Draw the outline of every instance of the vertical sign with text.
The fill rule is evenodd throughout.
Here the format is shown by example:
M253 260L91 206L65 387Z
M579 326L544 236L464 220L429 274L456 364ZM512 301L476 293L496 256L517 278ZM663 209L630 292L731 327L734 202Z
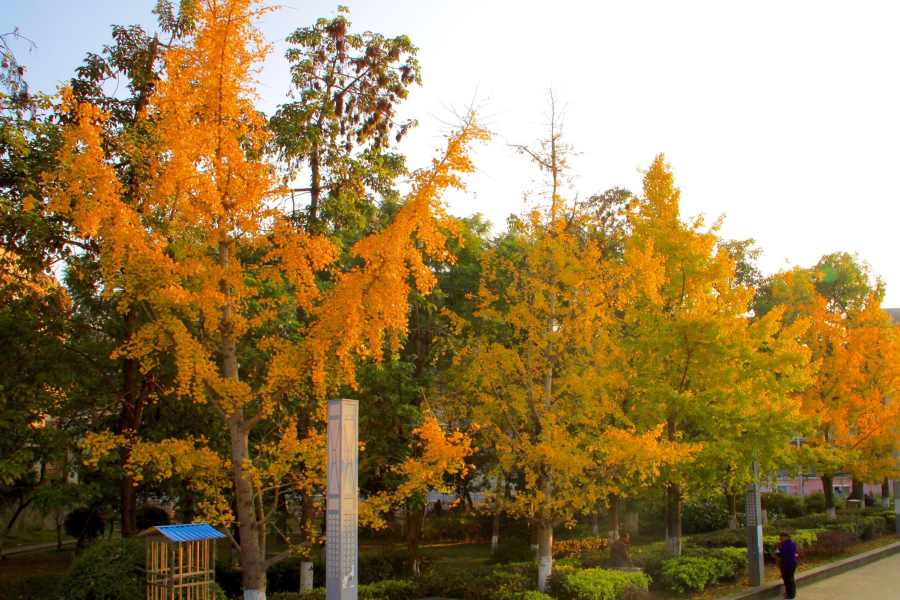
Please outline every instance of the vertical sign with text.
M337 399L328 401L327 446L326 517L326 600L357 600L358 596L358 400Z

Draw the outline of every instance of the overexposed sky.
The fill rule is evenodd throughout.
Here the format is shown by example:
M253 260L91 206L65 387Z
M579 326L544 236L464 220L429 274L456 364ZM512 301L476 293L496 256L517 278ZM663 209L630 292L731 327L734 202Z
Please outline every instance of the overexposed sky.
M646 167L657 152L664 152L676 171L685 214L727 215L721 234L731 238L755 238L765 254L760 265L767 274L790 264L809 266L827 252L858 252L888 284L885 306L900 306L900 260L898 254L900 127L900 3L809 1L535 1L339 0L350 6L354 30L408 35L418 47L424 82L403 106L403 115L420 120L420 126L400 145L413 167L425 164L438 144L448 106L462 107L476 97L482 101L496 140L476 154L480 172L470 178L469 192L449 197L451 212L463 216L479 211L501 228L508 214L523 209L522 193L532 187L537 170L506 147L505 142L530 143L541 135L546 94L552 85L567 108L565 133L580 155L573 163L579 193L586 196L618 185L640 192L640 167ZM0 0L0 30L17 27L39 47L29 55L25 42L14 45L33 89L49 91L73 73L87 52L99 52L108 41L111 23L153 25L153 0ZM262 27L275 49L262 75L261 108L270 114L283 99L289 82L283 37L333 12L338 3L288 0L281 10L266 17Z

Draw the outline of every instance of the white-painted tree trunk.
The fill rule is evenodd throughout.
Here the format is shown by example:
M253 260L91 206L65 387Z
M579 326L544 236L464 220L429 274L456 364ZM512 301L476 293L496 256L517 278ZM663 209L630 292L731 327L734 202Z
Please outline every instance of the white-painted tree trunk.
M545 522L540 525L539 532L538 565L538 590L542 593L547 593L547 582L552 572L552 557L553 529L551 525Z
M826 510L826 514L827 520L831 521L835 521L836 519L836 512L835 508L827 508Z
M491 542L491 551L492 555L497 552L496 551L499 543L499 536L497 535L492 535Z
M249 589L244 591L244 600L266 600L266 591L257 589L255 590Z
M313 589L313 562L305 561L300 564L300 592L311 590Z
M667 548L669 556L681 556L682 552L681 545L682 538L680 536L676 537L667 537Z
M608 532L610 545L611 544L621 537L619 535L619 531L617 530L613 530Z
M538 590L542 593L547 593L547 583L552 571L552 557L548 556L540 556L538 564Z

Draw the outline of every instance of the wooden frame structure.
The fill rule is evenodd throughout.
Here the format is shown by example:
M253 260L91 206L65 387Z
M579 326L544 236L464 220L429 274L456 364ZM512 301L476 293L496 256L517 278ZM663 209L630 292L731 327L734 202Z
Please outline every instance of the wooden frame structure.
M207 524L190 524L185 525L157 526L144 531L139 535L146 538L146 600L215 600L215 541L226 536Z

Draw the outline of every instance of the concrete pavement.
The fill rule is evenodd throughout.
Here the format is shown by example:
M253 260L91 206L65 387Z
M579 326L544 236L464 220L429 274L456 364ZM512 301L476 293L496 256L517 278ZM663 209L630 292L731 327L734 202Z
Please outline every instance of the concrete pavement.
M849 599L896 600L900 599L900 554L896 554L851 571L836 576L798 589L797 600L845 600Z

